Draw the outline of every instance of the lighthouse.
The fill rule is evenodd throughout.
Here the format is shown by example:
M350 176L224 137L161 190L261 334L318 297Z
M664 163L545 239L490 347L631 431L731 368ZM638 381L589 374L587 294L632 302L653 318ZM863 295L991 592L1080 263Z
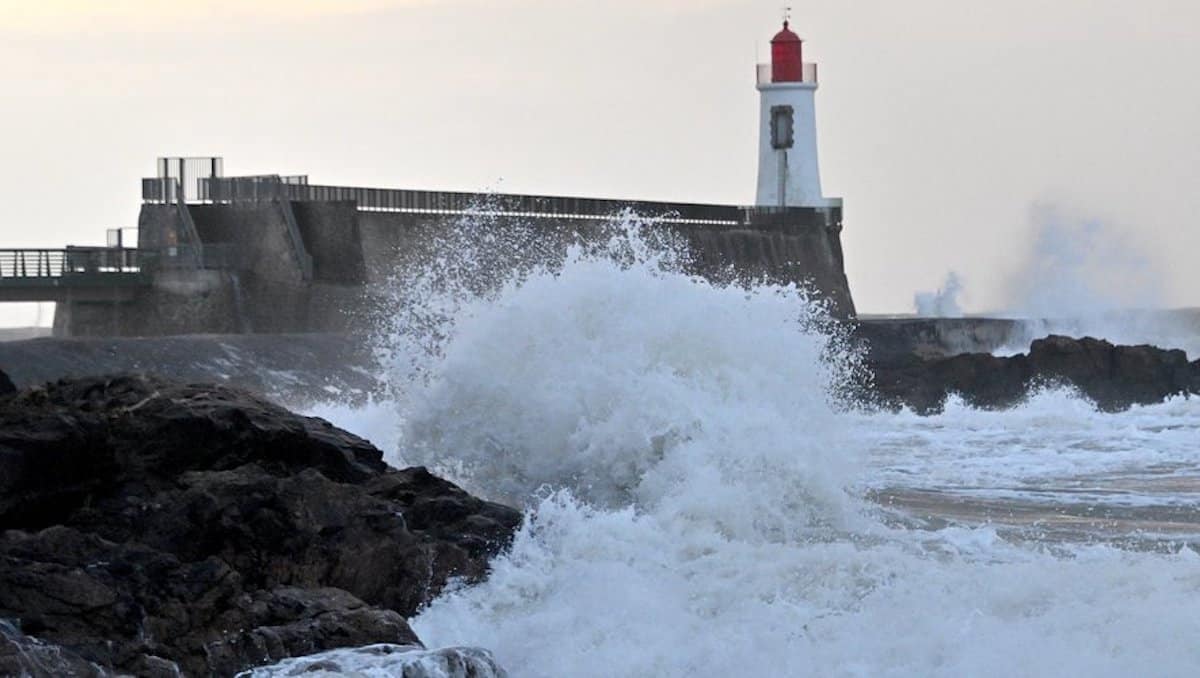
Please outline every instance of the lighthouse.
M771 62L757 67L757 86L761 101L759 159L756 205L767 207L800 207L825 208L841 203L822 197L817 150L815 112L815 94L818 87L817 64L804 62L802 56L802 41L785 20L782 28L771 41Z

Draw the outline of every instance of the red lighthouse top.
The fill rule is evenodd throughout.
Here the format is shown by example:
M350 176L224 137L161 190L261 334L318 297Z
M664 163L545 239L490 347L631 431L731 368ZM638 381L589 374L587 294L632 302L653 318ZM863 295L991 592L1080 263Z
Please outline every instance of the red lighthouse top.
M797 34L790 30L789 22L785 20L781 31L776 34L771 41L772 67L772 82L801 82L803 78L802 41Z

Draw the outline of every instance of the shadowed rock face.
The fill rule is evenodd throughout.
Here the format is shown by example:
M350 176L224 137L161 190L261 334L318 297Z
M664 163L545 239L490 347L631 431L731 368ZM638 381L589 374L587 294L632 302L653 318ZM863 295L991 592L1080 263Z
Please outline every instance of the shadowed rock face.
M859 318L851 327L852 336L861 342L872 360L887 362L912 356L928 359L941 358L963 353L991 353L1010 342L1021 331L1021 321L995 318Z
M16 389L13 383L5 372L0 371L0 396L12 393L16 391Z
M190 675L225 674L285 658L335 648L380 643L419 644L405 619L440 592L450 577L483 578L489 558L508 541L521 520L518 511L477 499L420 468L393 470L372 445L319 419L301 417L242 392L221 387L184 385L145 376L67 380L0 399L0 618L12 622L0 636L0 672L57 673L31 664L25 648L94 666L97 674L115 671L168 676L177 667Z
M1200 360L1190 363L1182 350L1166 350L1151 346L1116 346L1106 341L1090 338L1077 339L1053 335L1032 343L1028 354L1002 358L980 353L965 354L927 360L914 355L892 355L872 358L870 362L875 374L875 391L885 403L894 407L905 406L922 413L940 410L949 394L956 393L972 406L988 408L1010 407L1025 398L1031 389L1045 385L1064 385L1076 388L1102 409L1112 411L1123 409L1135 404L1153 404L1175 395L1200 394Z

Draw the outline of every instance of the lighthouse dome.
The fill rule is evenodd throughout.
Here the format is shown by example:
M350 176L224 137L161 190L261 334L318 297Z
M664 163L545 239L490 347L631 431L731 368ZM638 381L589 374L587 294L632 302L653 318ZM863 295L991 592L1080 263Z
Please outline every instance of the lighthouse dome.
M775 35L771 42L772 66L772 74L771 81L775 83L788 82L803 82L803 74L802 41L789 27L789 22L784 21L782 30Z
M797 34L790 30L789 23L788 21L784 21L782 30L781 30L772 38L771 42L772 44L781 43L798 43L802 41Z

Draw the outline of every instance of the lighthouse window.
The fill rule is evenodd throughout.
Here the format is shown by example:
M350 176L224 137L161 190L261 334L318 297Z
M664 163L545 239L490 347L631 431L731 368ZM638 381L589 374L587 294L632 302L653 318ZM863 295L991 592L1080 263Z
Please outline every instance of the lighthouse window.
M771 110L771 141L774 149L786 149L793 147L793 108L789 106L773 106Z

